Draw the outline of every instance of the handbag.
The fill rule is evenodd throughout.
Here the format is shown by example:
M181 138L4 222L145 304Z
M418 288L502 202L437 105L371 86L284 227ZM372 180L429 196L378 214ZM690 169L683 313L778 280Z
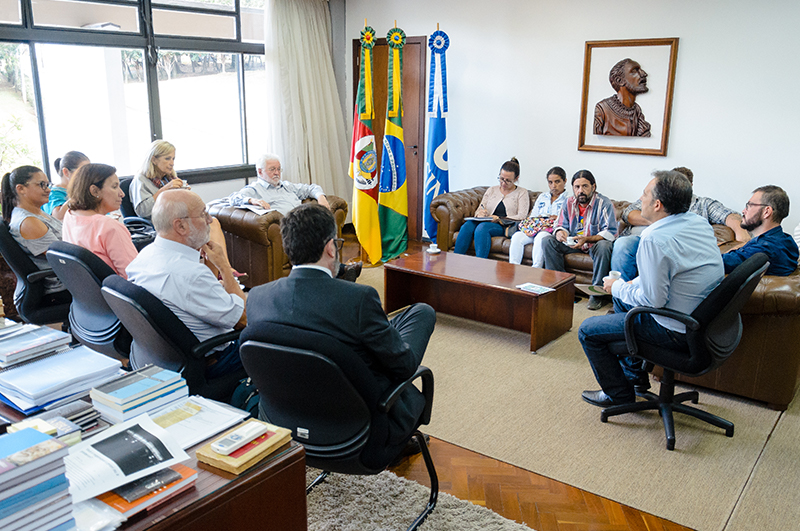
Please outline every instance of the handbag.
M528 237L533 237L538 233L543 231L552 233L555 219L548 217L530 217L520 222L519 229L521 231Z
M257 419L259 416L259 411L258 409L260 397L257 388L250 377L241 380L233 392L230 402L230 405L234 407L250 413L250 416Z

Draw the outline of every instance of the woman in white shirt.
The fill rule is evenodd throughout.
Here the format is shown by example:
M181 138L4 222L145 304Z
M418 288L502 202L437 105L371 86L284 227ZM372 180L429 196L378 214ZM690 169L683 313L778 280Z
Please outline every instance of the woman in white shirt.
M555 219L566 200L567 195L565 191L566 183L566 172L560 167L556 166L550 169L546 175L549 191L540 194L528 217L547 217ZM544 267L544 257L541 244L546 231L541 231L534 236L529 236L518 230L511 238L509 253L509 262L513 264L521 264L525 246L533 244L532 257L532 266L539 268Z

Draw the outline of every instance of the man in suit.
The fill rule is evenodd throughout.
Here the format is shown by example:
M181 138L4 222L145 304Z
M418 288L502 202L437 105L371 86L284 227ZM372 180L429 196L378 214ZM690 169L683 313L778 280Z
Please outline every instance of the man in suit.
M334 278L339 266L338 252L343 241L338 238L334 217L328 209L309 202L292 210L281 221L281 233L284 249L293 267L289 276L257 287L250 291L247 304L248 328L257 330L261 322L279 323L330 335L349 347L364 361L375 376L382 391L391 388L393 382L403 381L413 375L421 363L436 320L435 311L426 304L414 304L388 320L375 288ZM389 442L397 444L424 409L424 398L416 388L405 391L390 412Z

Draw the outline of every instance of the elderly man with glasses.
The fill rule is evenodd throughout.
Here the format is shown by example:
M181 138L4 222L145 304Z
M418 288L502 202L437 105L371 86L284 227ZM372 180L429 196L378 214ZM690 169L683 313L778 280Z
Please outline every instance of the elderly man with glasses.
M144 248L126 269L128 280L145 289L158 298L174 313L201 342L234 329L243 328L246 324L245 302L246 296L237 282L223 246L209 239L212 221L201 198L189 190L177 189L160 193L152 210L152 219L157 235L153 243ZM209 358L205 377L213 379L242 369L237 340L217 347ZM200 260L202 256L218 270L220 279Z

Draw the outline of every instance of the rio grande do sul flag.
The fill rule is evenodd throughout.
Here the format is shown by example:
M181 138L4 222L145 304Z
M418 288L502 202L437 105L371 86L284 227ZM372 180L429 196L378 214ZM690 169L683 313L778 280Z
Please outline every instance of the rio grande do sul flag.
M353 131L349 169L349 175L354 181L352 206L353 210L352 218L357 237L370 262L375 265L381 258L381 234L378 207L377 155L372 124L374 118L372 72L373 63L372 51L375 41L375 31L370 26L365 26L361 33L360 73L355 105Z
M387 38L389 49L388 67L387 106L381 163L379 205L379 214L382 238L383 261L387 261L398 256L407 249L408 237L408 201L406 181L406 169L402 119L403 115L402 94L402 67L403 49L406 39L405 33L396 27L388 31Z
M425 193L423 215L425 236L435 241L437 234L437 224L430 211L431 201L438 195L449 191L449 181L448 156L446 130L446 118L448 111L446 66L445 53L449 46L449 38L446 33L437 29L429 38L429 47L431 51L430 73L427 110L429 119L424 188Z

